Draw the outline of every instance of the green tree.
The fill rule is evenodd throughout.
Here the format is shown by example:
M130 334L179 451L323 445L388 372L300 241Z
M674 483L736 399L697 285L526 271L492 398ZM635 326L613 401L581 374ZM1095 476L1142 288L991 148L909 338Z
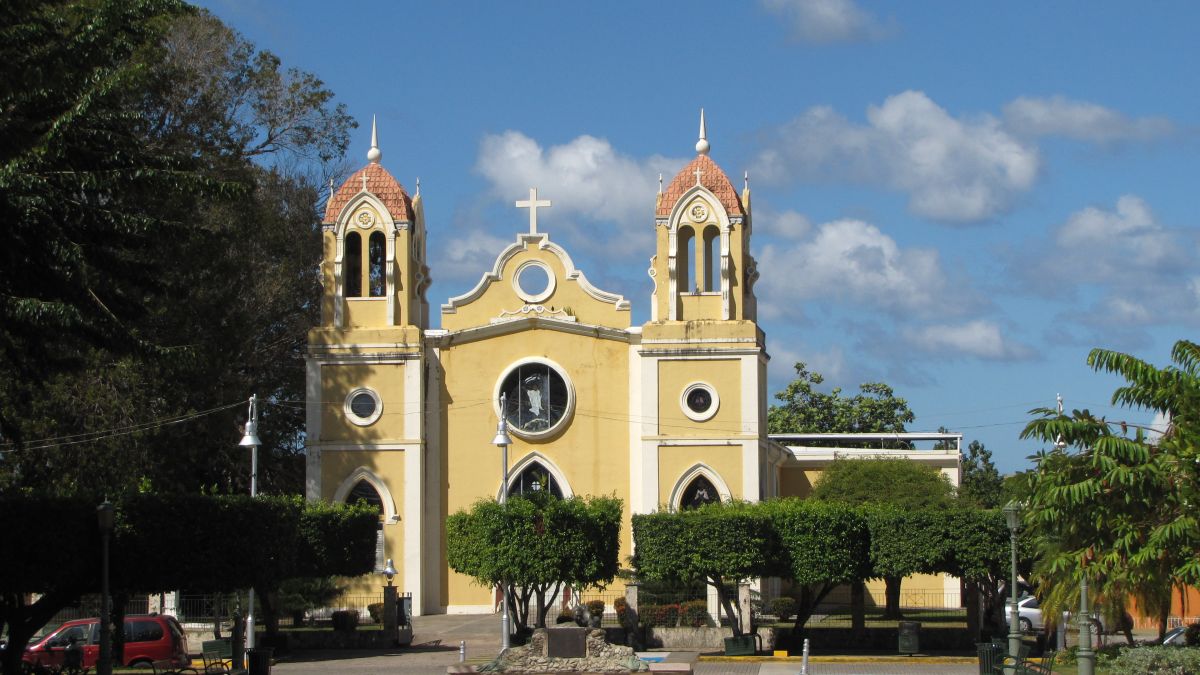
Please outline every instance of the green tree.
M860 509L844 504L789 498L762 502L759 506L770 517L779 552L769 562L773 571L781 577L790 578L800 591L793 630L798 634L824 598L838 585L858 583L870 576L870 532L868 523Z
M1030 493L1026 522L1035 535L1040 558L1035 572L1051 589L1046 602L1053 609L1066 605L1078 592L1079 580L1086 574L1094 591L1111 613L1121 611L1128 596L1138 599L1138 605L1158 614L1161 635L1166 629L1166 615L1172 587L1200 584L1200 524L1195 509L1200 489L1200 345L1184 340L1173 346L1172 365L1161 368L1126 354L1096 348L1088 355L1088 364L1097 371L1115 373L1127 380L1111 396L1114 404L1158 412L1171 421L1167 431L1159 436L1122 421L1110 421L1087 410L1074 410L1069 414L1049 408L1030 411L1038 416L1021 434L1055 444L1052 450L1037 453L1035 470L1028 479Z
M968 446L967 451L962 458L958 494L959 499L966 504L985 509L999 508L1003 503L1003 479L992 461L992 454L980 441L974 440Z
M948 508L953 506L953 488L948 478L935 469L906 458L877 457L864 459L839 458L827 466L813 487L812 499L837 502L853 505L889 505L904 511L916 513L931 508ZM908 552L901 557L899 548L888 549L892 554L881 553L886 549L875 548L873 543L873 555L877 560L877 575L885 580L886 616L898 617L902 578L912 573L928 571L925 564L917 562L924 558L920 552L905 548ZM919 527L906 528L903 539L909 543L927 542ZM886 527L880 532L887 535Z
M3 48L13 50L4 74L16 85L44 81L46 87L3 87L0 109L16 111L4 120L0 209L16 234L3 254L13 263L0 265L0 353L0 489L118 495L148 490L245 490L247 457L236 445L248 393L262 396L260 483L265 490L297 491L302 477L303 369L299 359L306 329L317 322L319 240L318 189L307 175L344 151L353 122L314 76L280 67L279 59L254 47L210 15L171 1L6 3ZM116 437L95 432L120 428Z
M797 377L783 390L775 395L781 404L772 406L768 412L768 428L771 433L838 433L905 432L905 425L913 421L914 417L905 399L896 397L892 388L884 383L872 382L861 384L859 393L851 397L843 397L841 388L834 388L827 394L816 389L824 380L823 375L808 370L805 363L799 361L795 366Z
M864 510L870 530L870 546L871 576L885 579L885 618L896 619L902 618L900 610L900 594L902 578L913 574L938 572L946 556L945 550L949 543L945 537L945 510L926 508L902 508L886 503L868 503Z
M487 587L503 586L518 627L529 628L528 606L532 599L535 603L534 627L545 627L546 615L563 586L578 588L606 585L616 576L618 569L619 536L622 508L620 500L608 497L558 499L546 493L510 497L505 505L489 500L477 501L470 509L457 512L447 519L447 560L450 567Z
M736 603L738 583L767 573L768 559L775 554L770 520L765 512L757 506L736 502L723 502L677 512L660 512L633 516L633 532L636 552L633 562L640 577L656 582L674 582L678 584L704 583L715 589L726 616L738 618L732 626L735 635L740 636L747 629L748 617L744 617Z

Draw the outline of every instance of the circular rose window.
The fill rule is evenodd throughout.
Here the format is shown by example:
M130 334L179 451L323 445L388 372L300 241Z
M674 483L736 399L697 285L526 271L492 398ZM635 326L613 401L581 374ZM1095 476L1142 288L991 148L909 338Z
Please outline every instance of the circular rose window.
M516 364L501 379L497 394L497 405L503 399L503 414L508 423L510 430L522 437L535 438L551 434L569 417L573 406L573 394L570 384L558 369L543 361L530 361Z
M719 406L719 398L714 388L707 384L697 382L686 387L681 398L681 405L684 413L691 419L697 421L706 421L715 415Z
M549 298L556 288L555 279L550 269L542 261L530 260L521 264L514 273L513 283L514 289L522 300L531 303L539 303Z
M378 420L382 413L382 402L377 392L368 388L359 388L354 390L346 397L343 408L345 414L352 423L361 426L369 425Z

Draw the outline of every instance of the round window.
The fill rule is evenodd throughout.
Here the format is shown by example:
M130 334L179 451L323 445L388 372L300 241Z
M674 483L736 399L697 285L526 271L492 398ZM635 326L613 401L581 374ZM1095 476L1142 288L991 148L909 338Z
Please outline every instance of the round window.
M719 398L714 388L704 383L694 383L686 387L681 398L681 405L684 413L691 419L697 421L706 421L715 415L719 405Z
M351 392L347 397L344 404L344 412L350 421L357 425L364 426L374 423L380 416L382 412L382 403L377 393L372 390L364 388L360 388Z
M510 369L502 379L497 394L503 397L503 414L511 430L521 436L534 438L548 435L561 425L570 415L573 404L573 393L569 384L559 370L544 362L535 361L521 363Z
M550 270L544 263L534 260L529 260L519 266L514 275L513 285L516 292L524 301L531 303L538 303L548 299L555 289L555 279Z

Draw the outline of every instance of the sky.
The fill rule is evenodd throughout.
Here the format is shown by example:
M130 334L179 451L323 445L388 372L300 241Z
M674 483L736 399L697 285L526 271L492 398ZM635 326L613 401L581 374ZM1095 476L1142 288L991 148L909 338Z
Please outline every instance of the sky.
M631 299L635 326L649 319L655 192L694 156L700 108L705 110L712 157L739 187L748 171L753 209L752 253L758 260L759 323L767 335L770 392L786 387L799 361L851 395L862 382L883 381L906 399L917 417L909 431L948 429L985 444L1002 473L1026 469L1041 443L1018 438L1034 407L1087 408L1110 419L1149 425L1152 414L1109 405L1119 379L1092 371L1085 362L1091 348L1114 349L1166 366L1175 340L1196 338L1200 317L1200 237L1195 196L1200 186L1200 40L1200 4L1185 2L876 2L845 0L526 2L314 2L307 0L203 0L206 7L262 49L322 79L359 122L346 161L352 169L364 164L374 114L385 167L412 192L419 177L429 235L433 328L440 304L469 290L528 222L527 210L512 207L533 185L554 207L538 211L539 229L564 246L593 284Z

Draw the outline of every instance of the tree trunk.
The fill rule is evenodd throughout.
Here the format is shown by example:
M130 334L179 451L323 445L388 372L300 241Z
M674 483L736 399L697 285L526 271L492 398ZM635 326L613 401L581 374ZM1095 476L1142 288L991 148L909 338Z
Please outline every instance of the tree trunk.
M221 640L221 614L219 611L222 595L218 594L213 596L212 597L212 618L214 639Z
M274 595L274 591L256 589L256 597L259 601L262 609L263 618L265 626L265 632L268 639L268 643L272 643L278 637L279 629L279 618L277 608L277 599Z
M112 596L111 610L112 632L112 662L115 667L125 664L124 649L126 641L125 620L128 595L124 593L117 593Z
M31 638L57 613L79 597L79 592L57 590L48 592L32 604L26 604L26 594L6 594L2 600L0 609L4 614L4 622L8 628L8 644L0 659L0 666L5 675L21 675L23 671L21 658Z
M826 583L822 584L811 584L802 586L797 609L797 614L792 631L794 639L801 636L805 624L811 617L823 599L835 588L837 584Z
M536 612L534 628L545 628L545 618L546 612L545 603L546 589L539 585L536 589L535 594Z
M739 611L735 611L734 604L731 600L729 592L727 587L719 577L708 577L707 583L713 586L717 592L719 605L724 609L724 613L729 618L734 637L743 635L742 624L742 618Z
M904 618L900 611L901 577L888 576L883 578L885 579L885 590L886 606L883 618L895 620Z
M978 584L971 581L965 581L963 587L965 596L964 600L967 616L967 631L973 641L980 641L981 636L980 603Z
M856 639L860 639L865 634L865 583L861 580L857 580L851 583L852 632Z

